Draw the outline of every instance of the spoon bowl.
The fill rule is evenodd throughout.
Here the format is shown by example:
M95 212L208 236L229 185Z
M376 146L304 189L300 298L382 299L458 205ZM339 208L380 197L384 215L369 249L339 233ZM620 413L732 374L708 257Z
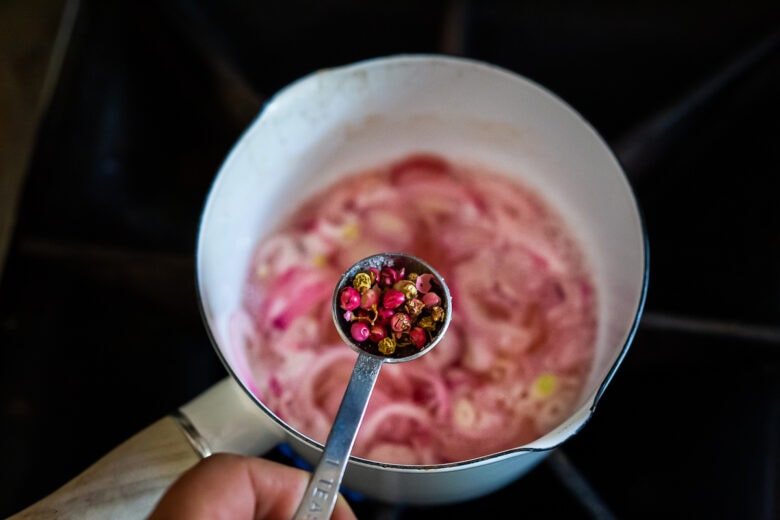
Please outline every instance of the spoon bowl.
M450 323L451 305L451 294L441 275L425 261L415 256L403 253L381 253L364 258L356 263L343 274L337 285L332 302L332 313L337 330L344 341L354 350L360 354L366 354L382 358L386 363L397 363L411 361L424 355L436 346L443 337ZM396 273L409 273L430 275L430 288L426 287L425 293L433 292L439 296L440 301L439 305L444 312L444 318L437 326L434 333L430 334L424 346L420 347L411 345L398 349L390 355L380 353L370 341L357 341L350 333L350 326L353 322L346 319L344 309L340 307L339 294L342 289L349 287L357 274L371 270L379 274L384 268L392 269ZM430 313L423 309L422 316Z

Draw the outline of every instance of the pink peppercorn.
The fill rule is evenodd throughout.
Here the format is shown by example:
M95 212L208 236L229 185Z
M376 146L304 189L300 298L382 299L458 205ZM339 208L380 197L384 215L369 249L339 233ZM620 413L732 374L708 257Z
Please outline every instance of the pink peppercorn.
M369 329L368 325L362 322L354 322L351 327L351 336L354 340L358 342L362 342L369 338Z
M390 320L394 314L394 310L385 308L379 308L377 314L377 323L384 325L389 324Z
M361 296L360 308L365 309L370 309L374 306L379 304L380 295L380 291L378 287L375 286L365 291Z
M382 284L388 286L392 286L398 279L398 273L393 268L387 267L383 267L380 273L380 277Z
M429 273L425 273L418 276L415 283L418 291L423 294L428 292L432 289L431 281L434 276Z
M419 327L413 327L409 332L409 337L413 344L418 348L424 347L427 341L427 336L426 331Z
M378 324L374 324L370 329L369 334L369 338L372 342L377 343L386 337L387 337L387 331L384 326Z
M407 314L403 313L395 313L391 319L391 329L396 333L401 333L405 332L409 330L411 326L411 322L410 318Z
M426 307L432 307L439 304L441 302L440 298L435 292L429 292L423 296L422 300Z
M352 287L345 287L341 292L339 296L339 303L341 308L347 311L355 310L360 304L361 300L360 295L357 290Z
M431 280L433 279L433 275L429 273L425 273L417 277L417 280L415 280L415 285L418 291L424 294L431 290Z
M398 307L405 302L405 296L402 292L395 289L388 289L383 296L383 307L386 309L394 309Z

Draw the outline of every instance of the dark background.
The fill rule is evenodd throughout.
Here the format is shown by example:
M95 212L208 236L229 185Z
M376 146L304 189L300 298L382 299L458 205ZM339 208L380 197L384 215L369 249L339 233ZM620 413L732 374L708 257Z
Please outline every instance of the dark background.
M374 1L287 2L82 0L63 68L37 136L0 288L0 515L8 516L55 490L119 443L191 399L227 374L210 344L196 304L194 256L197 220L210 183L229 149L269 96L291 81L317 69L390 54L416 52L464 55L504 66L546 86L579 110L613 147L626 169L645 217L651 256L648 302L634 343L590 423L546 462L501 492L453 507L409 508L378 504L349 495L361 518L448 518L519 510L524 518L778 518L780 509L780 212L777 202L780 176L780 5L776 2L604 2L587 6L578 2ZM286 459L278 450L268 456Z

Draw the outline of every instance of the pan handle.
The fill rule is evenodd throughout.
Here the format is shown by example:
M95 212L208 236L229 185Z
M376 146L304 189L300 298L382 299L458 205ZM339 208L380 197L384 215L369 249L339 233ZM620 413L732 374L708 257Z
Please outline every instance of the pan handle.
M182 407L179 412L162 418L119 445L70 481L46 497L12 516L8 520L63 518L96 519L138 519L148 517L158 500L167 489L182 473L213 452L224 451L249 455L259 455L268 451L282 440L282 429L253 402L231 378L225 378Z

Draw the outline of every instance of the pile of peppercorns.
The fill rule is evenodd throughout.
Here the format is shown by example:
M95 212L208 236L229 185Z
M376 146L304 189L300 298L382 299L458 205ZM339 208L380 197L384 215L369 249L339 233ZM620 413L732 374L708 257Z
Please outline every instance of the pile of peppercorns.
M387 356L397 355L400 350L416 349L421 350L433 340L444 322L446 315L441 299L434 286L435 279L431 273L406 273L404 267L397 270L391 267L371 267L356 274L349 285L342 288L338 294L338 305L344 311L343 317L349 328L349 336L364 349Z

